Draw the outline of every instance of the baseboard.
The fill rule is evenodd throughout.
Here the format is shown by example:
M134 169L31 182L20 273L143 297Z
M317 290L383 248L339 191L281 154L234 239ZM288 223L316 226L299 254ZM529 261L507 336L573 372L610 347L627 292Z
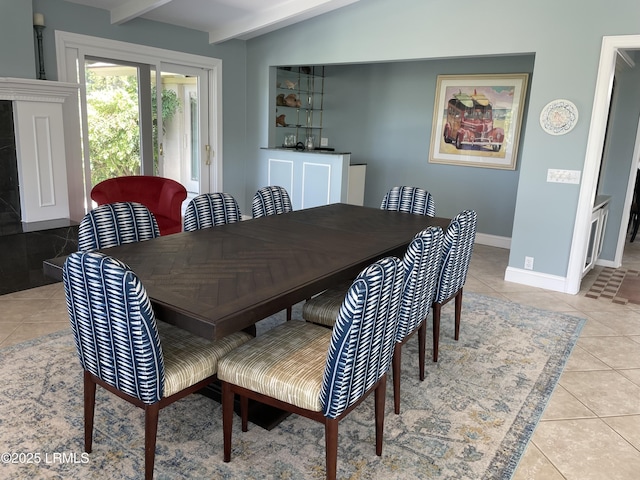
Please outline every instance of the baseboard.
M475 243L490 246L507 249L510 249L511 243L511 237L504 237L488 234L476 233Z
M576 292L569 291L568 288L567 278L554 275L547 274L511 267L507 267L505 274L505 281L517 283L549 290L565 293L575 294Z

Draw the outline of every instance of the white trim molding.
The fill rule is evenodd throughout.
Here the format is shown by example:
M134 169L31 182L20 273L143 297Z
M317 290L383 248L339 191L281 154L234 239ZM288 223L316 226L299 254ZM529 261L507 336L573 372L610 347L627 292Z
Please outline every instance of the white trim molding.
M538 272L511 267L507 267L505 274L505 281L517 283L540 288L565 293L573 293L570 291L567 278Z
M511 249L511 237L506 237L498 236L489 234L477 233L476 236L475 243L490 246L506 249Z
M0 99L12 101L14 121L15 140L18 171L21 220L25 223L71 218L75 220L77 216L70 208L69 185L69 157L74 158L80 144L80 131L78 125L76 102L79 87L75 84L40 80L2 77L0 81Z

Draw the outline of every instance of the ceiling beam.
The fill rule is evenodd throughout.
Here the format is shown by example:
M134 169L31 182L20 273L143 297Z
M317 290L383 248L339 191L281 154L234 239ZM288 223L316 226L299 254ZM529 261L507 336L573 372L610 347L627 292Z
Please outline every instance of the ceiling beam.
M173 0L132 0L115 8L110 11L111 17L111 24L115 25L119 25L141 16L172 1Z
M359 1L360 0L304 0L306 1L288 2L270 8L258 11L246 16L239 21L229 25L222 29L213 30L209 32L209 43L213 44L236 38L246 40L296 23L343 7Z

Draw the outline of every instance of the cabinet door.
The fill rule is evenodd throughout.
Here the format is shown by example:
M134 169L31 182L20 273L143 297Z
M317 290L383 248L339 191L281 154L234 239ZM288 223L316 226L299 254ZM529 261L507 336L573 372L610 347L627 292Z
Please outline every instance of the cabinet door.
M597 257L598 239L600 221L601 219L600 210L595 210L592 215L590 232L588 245L585 257L583 272L582 271L583 276L593 268Z

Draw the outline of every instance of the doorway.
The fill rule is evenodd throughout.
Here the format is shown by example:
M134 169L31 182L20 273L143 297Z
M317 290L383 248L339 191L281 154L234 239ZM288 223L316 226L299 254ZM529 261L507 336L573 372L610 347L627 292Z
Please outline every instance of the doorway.
M104 171L99 175L117 176L123 174L139 174L164 176L176 180L185 186L192 196L211 191L222 191L222 134L221 89L221 60L150 47L57 31L56 49L63 54L57 56L59 80L82 84L79 103L83 135L82 144L82 165L67 166L83 172L83 185L69 185L69 201L82 202L86 211L91 208L90 191L98 178L93 171L100 166ZM131 94L122 102L131 103L130 127L118 130L120 135L129 136L127 146L111 152L110 158L127 157L127 168L104 168L96 156L96 141L113 134L106 126L92 133L89 122L90 110L95 108L88 101L88 95L96 92L92 88L91 68L103 67L103 84L125 82ZM119 114L123 107L113 112Z
M567 293L577 293L580 289L581 277L584 255L589 239L589 231L593 205L597 189L597 185L606 134L608 114L611 103L616 64L617 59L621 52L628 50L640 49L640 35L628 35L624 36L605 36L603 39L597 79L585 161L572 242L567 279ZM626 237L627 218L624 214L619 229L619 238L615 258L618 267L621 261ZM637 163L633 162L628 177L629 178L623 210L629 212L635 176L633 169L637 169ZM632 158L638 159L639 145L638 138L636 138L636 147Z

